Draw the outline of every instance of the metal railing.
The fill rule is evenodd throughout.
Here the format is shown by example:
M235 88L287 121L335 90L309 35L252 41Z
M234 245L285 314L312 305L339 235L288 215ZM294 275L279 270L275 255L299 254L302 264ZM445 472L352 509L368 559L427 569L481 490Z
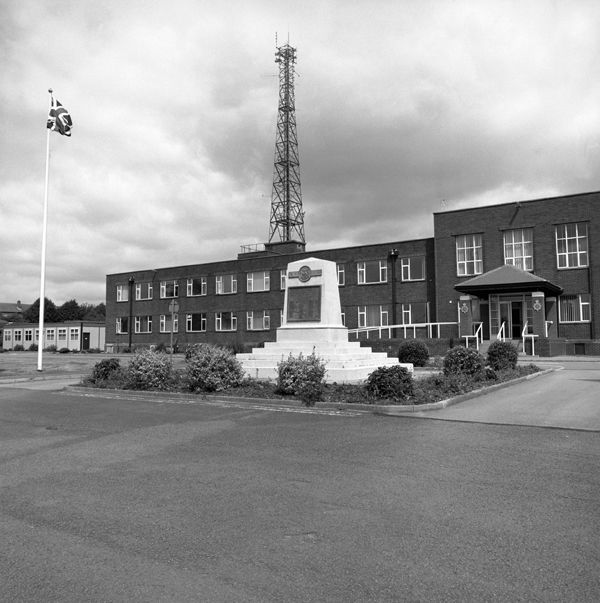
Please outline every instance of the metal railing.
M484 324L480 322L474 334L472 335L464 335L463 337L465 340L465 347L469 347L470 340L475 339L476 348L478 351L481 343L483 343L483 332L482 328ZM476 324L478 323L473 323Z
M521 334L522 338L523 353L526 354L526 338L529 338L531 341L531 355L534 356L535 354L535 338L538 338L538 334L528 333L528 322L525 322L525 324Z
M496 336L496 339L502 341L506 341L506 323L504 322L503 321Z
M429 338L435 338L439 339L441 335L442 326L457 326L458 322L431 322L429 323L418 323L378 326L366 327L361 327L353 329L348 329L349 336L353 335L358 339L361 334L366 334L366 339L370 339L370 334L378 334L380 340L385 332L387 338L392 338L392 333L401 331L405 340L408 334L412 334L412 338L417 338L417 333L422 333Z

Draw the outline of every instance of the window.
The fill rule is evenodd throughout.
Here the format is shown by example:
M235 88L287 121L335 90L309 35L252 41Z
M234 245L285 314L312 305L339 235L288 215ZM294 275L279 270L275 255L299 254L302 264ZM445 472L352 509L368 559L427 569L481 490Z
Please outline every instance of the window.
M187 279L187 296L203 296L207 295L207 277L203 276L198 278L191 278Z
M47 329L46 332L46 340L47 342L56 340L55 339L55 329Z
M136 316L135 318L134 333L152 333L152 316Z
M337 270L338 286L345 286L345 266L342 264L337 264Z
M368 306L362 306L358 308L358 327L369 327L388 326L388 310L386 306L370 305Z
M164 315L160 315L159 329L161 333L165 333L178 332L178 314L174 313L176 314L170 315L172 314ZM171 316L173 316L173 320L171 322Z
M345 318L346 316L345 311L342 311L341 314L341 321L343 326L346 326L346 322Z
M383 283L387 282L387 260L374 260L372 261L359 262L357 265L358 279L358 284L366 284Z
M79 329L77 328L70 328L69 331L69 335L70 341L79 341Z
M22 341L23 334L21 330L15 330L14 333L14 341L17 342L21 343Z
M149 281L145 283L136 283L135 298L137 300L147 300L152 299L153 295L153 285Z
M216 279L216 294L218 295L233 294L237 293L237 279L235 275L229 274L231 275L223 275L215 277Z
M186 315L186 332L205 332L207 329L207 322L206 313L190 313Z
M233 331L237 330L237 318L233 312L218 312L215 316L215 331Z
M482 247L482 237L479 233L472 235L461 235L456 237L456 244L457 276L466 276L482 274L483 270Z
M247 292L270 291L270 276L269 272L252 272L247 274Z
M116 320L116 333L119 334L124 334L128 333L128 317L117 317Z
M504 248L504 261L505 265L511 265L521 269L529 271L533 270L533 228L506 230L503 234Z
M58 339L59 343L61 341L66 342L67 336L67 329L65 328L59 328L58 331Z
M121 302L128 301L128 285L117 285L116 290L117 302Z
M35 341L38 342L39 342L39 328L35 330Z
M4 333L4 341L6 342L10 342L12 339L12 331L8 330L5 330Z
M33 330L31 329L25 329L24 334L24 341L27 342L32 342L33 340Z
M285 290L286 286L286 270L284 269L285 270L280 270L280 288L281 290Z
M175 280L170 281L162 281L160 284L160 299L169 298L173 298L178 297L179 293L179 283Z
M561 323L585 322L591 322L591 298L590 294L580 294L578 295L564 295L560 296L560 319Z
M425 279L425 259L422 255L417 257L405 257L401 258L401 281L420 281Z
M251 331L254 330L270 330L270 316L267 310L263 311L247 311L247 330Z
M579 268L588 266L588 246L587 223L572 223L557 226L555 231L556 239L557 265L559 269L564 268Z

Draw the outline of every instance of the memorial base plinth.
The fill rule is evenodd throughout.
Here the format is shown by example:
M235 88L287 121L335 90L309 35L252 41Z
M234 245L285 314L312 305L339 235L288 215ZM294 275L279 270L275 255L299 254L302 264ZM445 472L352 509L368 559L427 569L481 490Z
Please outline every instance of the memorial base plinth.
M359 342L349 342L347 328L343 327L314 327L302 328L285 326L277 329L277 342L265 342L264 348L253 348L252 353L238 354L237 358L241 363L245 372L248 377L263 380L277 380L277 365L291 355L296 357L300 354L308 356L314 353L326 364L326 383L359 383L365 380L371 372L382 366L394 366L399 364L397 359L388 357L386 353L373 351L367 347L361 347ZM400 364L412 372L413 364Z

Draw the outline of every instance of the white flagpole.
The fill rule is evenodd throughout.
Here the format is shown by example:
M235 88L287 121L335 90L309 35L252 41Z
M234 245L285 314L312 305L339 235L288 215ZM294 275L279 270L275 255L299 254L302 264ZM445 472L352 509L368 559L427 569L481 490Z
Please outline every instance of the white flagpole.
M44 335L45 290L45 275L46 253L47 225L48 203L49 175L50 145L50 134L51 130L47 128L46 158L45 179L45 188L43 214L42 243L41 258L40 300L39 307L39 326L37 371L43 371L43 349L45 340ZM50 97L50 110L52 106L52 89L49 89Z

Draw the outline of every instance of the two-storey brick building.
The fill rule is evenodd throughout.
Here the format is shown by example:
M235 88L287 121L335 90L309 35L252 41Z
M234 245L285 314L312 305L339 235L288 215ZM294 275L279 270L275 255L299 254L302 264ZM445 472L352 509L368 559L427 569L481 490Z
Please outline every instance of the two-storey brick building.
M131 271L107 275L107 347L114 350L170 342L171 334L179 348L198 341L240 346L275 340L276 327L281 326L287 263L312 256L336 262L344 325L354 331L397 325L396 336L476 336L491 340L499 336L533 343L539 353L599 353L593 342L598 339L598 307L593 301L599 296L598 217L600 193L588 193L561 197L434 213L433 237L332 249L306 251L303 244L295 242L267 244L263 250L242 251L236 259L166 268ZM375 336L391 334L386 328Z

